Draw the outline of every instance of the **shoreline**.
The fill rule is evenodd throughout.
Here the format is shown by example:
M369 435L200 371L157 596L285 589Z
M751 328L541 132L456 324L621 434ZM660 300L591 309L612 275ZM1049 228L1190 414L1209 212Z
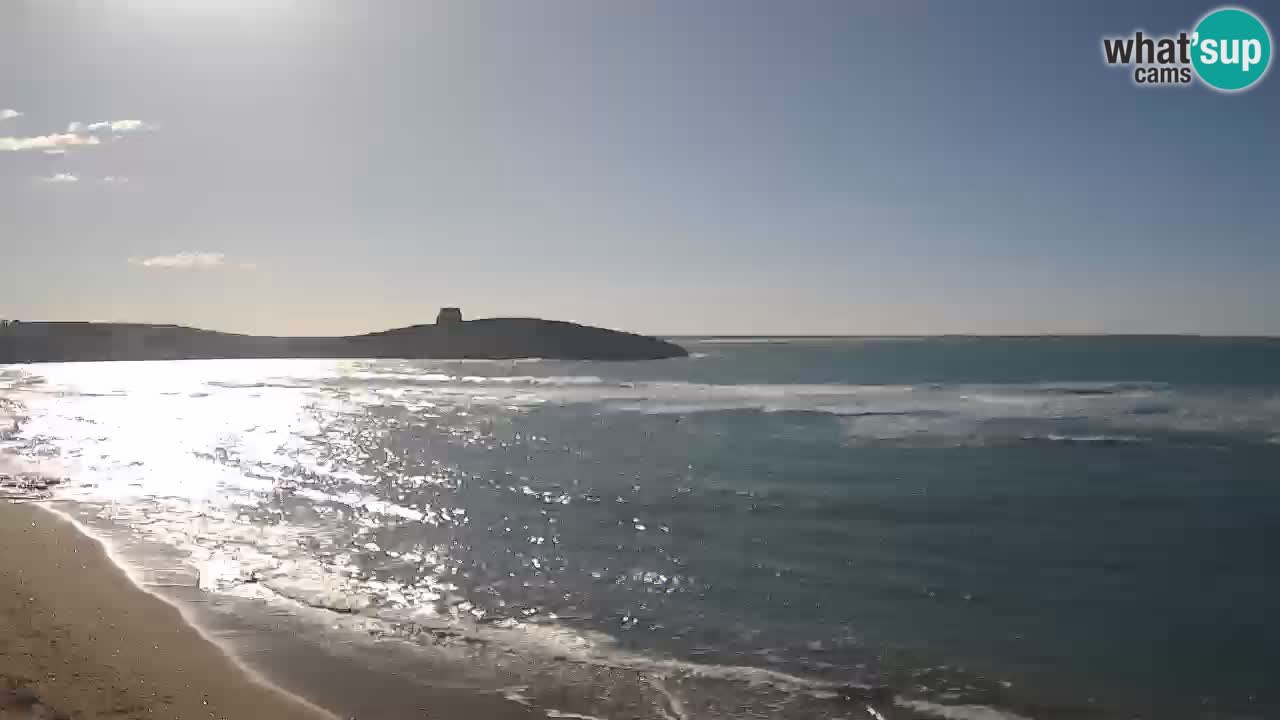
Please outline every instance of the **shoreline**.
M184 571L155 555L161 566L140 565L116 543L130 541L106 528L89 527L57 499L32 501L0 494L0 587L0 720L85 720L129 718L247 720L398 720L411 717L483 717L498 720L533 720L548 716L499 692L479 690L450 676L449 668L419 663L410 646L394 642L373 652L354 652L350 636L325 631L332 622L286 615L255 600L239 600L209 593L180 579Z
M0 560L0 718L104 718L145 717L182 719L211 718L230 720L269 717L285 720L337 720L337 716L260 678L185 619L180 608L138 586L112 559L104 546L54 510L28 503L0 502L0 545L6 550Z
M113 553L114 534L100 535L57 506L0 497L0 542L7 551L0 560L0 720L74 720L104 718L339 720L397 720L410 717L483 717L498 720L534 720L542 718L666 717L670 719L696 717L680 698L698 673L667 673L635 668L570 665L583 673L567 686L538 671L525 675L514 668L509 682L482 689L455 672L467 664L462 656L426 659L413 644L397 640L356 649L343 630L315 635L315 618L281 617L252 600L239 602L207 594L193 585L147 582L152 569L139 570ZM850 685L852 695L836 706L851 713L896 720L925 716L877 696L884 714L873 715L872 689ZM726 689L738 681L708 676L703 682ZM595 708L596 692L620 697L604 700L608 712ZM801 713L802 718L826 716L832 700L823 700L820 714ZM161 568L157 580L171 575Z

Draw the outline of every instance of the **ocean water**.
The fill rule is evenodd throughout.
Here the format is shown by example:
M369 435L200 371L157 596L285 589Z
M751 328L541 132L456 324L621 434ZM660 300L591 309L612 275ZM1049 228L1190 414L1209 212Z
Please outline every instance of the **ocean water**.
M8 466L68 478L52 490L59 507L144 567L199 588L228 613L266 612L362 661L394 646L396 673L500 695L517 708L550 717L623 718L1280 718L1280 572L1280 340L1117 338L685 339L691 358L637 363L518 361L208 361L42 365L0 367L0 449Z

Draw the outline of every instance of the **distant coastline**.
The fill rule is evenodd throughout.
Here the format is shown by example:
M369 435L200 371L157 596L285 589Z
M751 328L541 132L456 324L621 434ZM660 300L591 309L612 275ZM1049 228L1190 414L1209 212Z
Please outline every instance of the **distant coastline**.
M495 318L466 321L443 312L438 322L352 336L332 337L274 337L233 334L173 325L75 322L8 322L0 327L0 364L94 361L131 361L197 359L341 358L450 359L506 359L529 358L628 361L684 357L689 353L677 344L652 337L565 322L528 318Z

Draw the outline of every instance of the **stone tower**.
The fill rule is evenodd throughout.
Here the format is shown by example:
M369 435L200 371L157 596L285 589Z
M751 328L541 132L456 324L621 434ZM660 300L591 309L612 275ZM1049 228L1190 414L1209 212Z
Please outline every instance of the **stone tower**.
M436 320L436 325L452 325L462 323L462 315L459 307L442 307L438 314Z

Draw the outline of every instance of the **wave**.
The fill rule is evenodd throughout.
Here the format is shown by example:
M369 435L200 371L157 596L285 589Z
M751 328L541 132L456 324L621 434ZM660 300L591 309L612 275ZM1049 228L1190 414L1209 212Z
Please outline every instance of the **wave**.
M607 382L601 378L593 375L538 376L534 375L458 375L445 372L384 372L360 371L342 374L340 380L391 381L398 385L440 386L454 384L477 386L491 385L496 386L526 385L531 386L560 386L601 385Z
M817 692L816 698L847 686L760 667L707 664L651 656L623 649L616 637L603 632L569 626L553 616L524 617L513 609L510 616L487 615L459 595L459 589L442 577L438 582L401 583L366 575L340 558L287 551L315 543L325 532L312 528L282 525L246 525L239 510L216 511L163 499L133 512L125 507L67 500L62 506L88 528L128 528L128 534L145 536L174 548L182 562L196 571L199 588L235 597L288 602L359 621L365 634L376 624L379 636L407 638L431 637L431 644L492 647L549 660L639 671L666 677L700 678L750 687L768 687L795 692ZM404 554L408 562L429 564L440 560L425 552Z
M841 420L851 441L925 441L934 436L945 444L978 444L1031 442L1121 444L1159 441L1177 443L1264 442L1280 433L1280 400L1271 392L1185 390L1144 383L1091 384L871 386L853 385L720 385L688 383L650 382L570 388L544 388L542 392L517 396L491 393L476 401L528 407L592 403L614 411L676 416L747 411L773 414L826 415Z
M1127 381L1078 383L866 385L858 384L739 384L605 378L600 374L533 374L507 375L449 372L455 363L388 363L280 362L227 364L204 360L195 373L188 367L129 368L115 363L108 373L97 367L50 367L38 392L51 402L64 397L96 397L107 391L114 397L142 398L178 392L194 399L216 400L220 393L249 389L316 395L346 393L357 403L422 407L472 405L532 408L595 403L609 410L674 415L735 411L774 413L818 413L846 419L861 428L897 420L922 424L949 436L1005 421L1053 422L1057 426L1000 430L1002 435L1034 437L1049 440L1146 437L1146 430L1212 433L1280 434L1280 395L1273 391L1223 390L1179 388L1160 383ZM32 377L21 374L10 379L17 393L31 392ZM1098 421L1098 427L1060 427L1065 423L1085 424ZM11 409L0 406L0 415L13 416Z
M238 366L226 370L234 375L200 383L170 368L168 381L156 383L150 376L138 375L136 388L126 379L91 372L89 382L74 382L67 368L56 368L39 391L39 405L57 404L62 398L95 397L104 389L95 379L116 390L125 387L129 403L181 389L189 399L210 403L233 401L243 389L304 396L316 403L348 403L356 413L373 406L398 407L431 419L444 413L488 407L524 411L592 404L606 411L680 416L734 412L831 416L839 421L850 444L895 443L949 446L1037 443L1113 445L1159 442L1182 444L1263 444L1280 435L1280 393L1274 390L1187 388L1142 381L889 385L833 384L724 384L666 380L620 380L596 374L503 375L450 373L441 364L336 366L330 365L270 366L270 372L320 376L315 382L265 380Z
M894 702L900 707L925 714L931 717L943 720L1032 720L1024 716L982 705L947 705L920 700L899 699Z
M814 339L786 337L721 336L720 336L718 337L681 338L675 338L682 343L694 345L708 344L723 345L781 345L806 342L812 342Z
M572 720L605 720L595 716L575 713L565 712L554 709L544 709L543 712L547 717L555 719Z
M1043 437L1029 436L1022 438L1029 442L1044 441L1055 443L1078 444L1142 444L1150 441L1140 437L1129 435L1081 435L1077 436L1054 434L1049 434Z
M453 647L468 649L467 663L475 669L475 648L484 648L507 666L525 664L553 669L528 671L536 678L547 672L564 682L566 667L584 668L588 678L630 678L654 690L653 711L668 720L686 720L699 715L689 705L712 695L722 699L713 702L745 710L752 707L775 711L782 705L827 708L814 716L829 716L831 711L853 705L872 717L886 717L889 704L929 718L948 720L1030 720L1022 715L985 705L943 703L917 698L923 687L913 687L912 696L896 695L888 687L817 679L754 666L710 664L645 655L621 648L614 636L578 629L554 622L522 622L511 619L486 623L467 616L452 617L392 610L333 594L297 593L276 583L261 583L278 600L298 603L313 609L335 613L337 617L323 622L326 632L341 629L375 638L398 638L437 652ZM510 701L538 710L548 717L569 720L599 720L603 715L567 711L545 706L536 684L501 686L496 692ZM251 595L260 600L271 598L260 593Z
M524 385L549 386L603 385L605 381L598 376L467 376L457 379L461 382L475 384Z
M453 664L501 677L533 678L529 685L504 685L512 700L537 708L564 708L562 717L621 717L596 707L557 704L558 691L546 683L567 682L595 688L601 677L643 684L654 717L742 717L701 712L709 705L753 708L746 716L768 712L782 703L790 709L813 706L817 710L798 713L797 717L819 717L852 707L889 715L884 703L895 702L918 711L952 707L886 695L884 688L824 680L762 667L694 662L642 653L623 647L616 636L567 624L553 615L528 617L513 605L502 616L486 614L470 604L441 572L433 582L399 583L384 574L376 576L362 572L346 554L299 552L295 549L323 547L324 529L297 526L245 524L242 510L232 506L223 511L162 498L145 508L110 507L109 520L127 525L130 535L142 534L180 550L198 570L199 587L210 592L322 613L317 632L344 632L348 638L395 638L432 653L445 653ZM349 519L359 526L369 525L367 513L394 520L416 510L378 501L358 493L323 493L305 496L319 503L340 503L359 513ZM398 553L366 544L362 549L419 564L437 562L427 551ZM967 720L1021 720L1015 715L976 715L979 706L964 705L954 714L934 716ZM84 514L102 521L102 512L86 504Z

